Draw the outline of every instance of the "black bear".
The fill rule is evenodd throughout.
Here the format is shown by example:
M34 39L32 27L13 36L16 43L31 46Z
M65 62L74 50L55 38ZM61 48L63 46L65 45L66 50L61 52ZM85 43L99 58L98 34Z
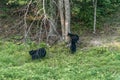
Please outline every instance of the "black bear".
M42 58L46 56L46 52L45 48L40 48L36 50L33 50L29 51L29 53L34 61L34 59Z
M71 41L70 48L70 49L72 53L76 52L76 44L72 42Z
M76 52L76 44L79 39L79 36L76 34L68 33L69 38L70 36L70 40L71 46L70 44L70 49L72 53Z

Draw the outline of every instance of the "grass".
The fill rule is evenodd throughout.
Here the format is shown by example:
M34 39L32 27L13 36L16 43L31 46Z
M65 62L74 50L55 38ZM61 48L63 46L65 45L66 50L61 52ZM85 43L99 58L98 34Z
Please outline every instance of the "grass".
M50 48L46 48L47 50L47 56L41 60L35 60L33 61L28 53L28 50L37 48L42 45L40 45L30 44L25 46L24 44L17 45L17 44L10 42L6 42L0 41L0 79L3 80L120 80L120 52L119 48L105 47L94 47L84 50L78 49L76 53L74 54L70 54L69 49L64 47L56 46L54 46Z

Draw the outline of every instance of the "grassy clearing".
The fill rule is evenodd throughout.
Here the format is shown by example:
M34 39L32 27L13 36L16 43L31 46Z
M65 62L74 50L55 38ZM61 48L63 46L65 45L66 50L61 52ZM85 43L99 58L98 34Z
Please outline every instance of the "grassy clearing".
M120 80L120 52L119 47L115 48L117 47L94 47L84 50L77 49L79 50L75 53L77 54L70 54L68 49L64 47L59 47L55 46L50 48L47 48L47 55L44 59L40 60L36 60L32 61L30 55L29 57L28 51L33 48L37 48L42 45L40 45L38 46L34 44L26 45L26 46L22 44L20 45L15 44L10 42L2 42L1 40L0 45L0 79L3 80Z

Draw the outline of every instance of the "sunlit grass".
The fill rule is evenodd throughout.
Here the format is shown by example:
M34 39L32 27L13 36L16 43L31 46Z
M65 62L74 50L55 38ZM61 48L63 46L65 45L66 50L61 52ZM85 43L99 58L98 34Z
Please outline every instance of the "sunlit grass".
M47 51L47 56L41 60L35 60L33 61L28 53L29 50L31 49L35 49L39 47L41 47L41 45L38 46L35 44L26 45L26 46L23 44L18 45L10 42L2 42L1 40L0 45L0 79L3 80L120 80L120 51L118 47L92 47L85 50L82 50L78 48L77 52L75 54L71 54L68 48L67 48L63 46L57 46L49 47L51 48L46 47Z

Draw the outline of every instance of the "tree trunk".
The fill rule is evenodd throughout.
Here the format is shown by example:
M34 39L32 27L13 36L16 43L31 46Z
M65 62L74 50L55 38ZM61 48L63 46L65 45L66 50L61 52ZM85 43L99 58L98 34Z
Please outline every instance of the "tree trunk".
M62 37L65 41L66 43L68 41L68 37L67 36L68 32L70 32L70 5L69 0L59 0L59 9L60 15L61 25L62 33Z
M93 33L96 33L96 16L97 4L97 0L93 0L94 6L94 26L93 26L94 28L93 31L94 29Z
M68 41L68 37L67 36L68 32L70 32L70 5L69 0L64 0L65 8L65 41L67 42Z
M65 38L65 24L64 11L64 5L63 7L64 3L63 5L63 0L59 0L59 7L60 17L61 23L62 35L63 41Z

